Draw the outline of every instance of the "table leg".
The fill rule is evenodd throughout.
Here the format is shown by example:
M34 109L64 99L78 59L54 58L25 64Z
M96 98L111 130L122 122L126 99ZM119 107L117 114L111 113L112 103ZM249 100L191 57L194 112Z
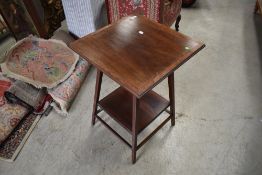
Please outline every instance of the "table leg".
M182 16L181 18L181 13L177 18L175 24L176 31L179 31L179 24L181 20Z
M172 72L168 77L169 92L170 106L171 123L172 126L176 125L175 124L175 95L174 80L174 72Z
M103 73L99 70L97 68L96 84L95 90L94 101L93 108L92 121L92 125L96 124L95 123L95 121L97 113L97 104L99 101L100 92L101 88L102 79Z
M139 103L138 98L137 100L136 96L133 96L133 100L132 115L132 163L134 164L136 162L136 158L137 144L137 133L136 122L137 124L136 120L137 112L138 112L137 110Z

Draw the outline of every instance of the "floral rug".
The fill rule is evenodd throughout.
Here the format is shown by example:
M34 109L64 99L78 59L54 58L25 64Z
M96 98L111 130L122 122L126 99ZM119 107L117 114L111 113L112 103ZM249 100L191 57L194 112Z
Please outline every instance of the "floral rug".
M118 20L123 17L130 15L143 15L155 21L159 21L160 20L159 15L160 11L160 0L107 0L108 6L109 19L110 23L116 22Z
M121 18L130 15L141 15L145 16L150 19L164 24L170 26L173 24L173 23L177 18L180 13L181 10L182 0L106 0L108 9L109 21L111 23L115 22Z
M56 87L51 89L48 89L48 92L56 103L52 103L52 105L58 113L63 114L61 115L67 116L71 105L73 102L77 94L80 89L83 82L86 76L90 66L87 61L83 60L85 59L80 58L77 64L75 69L68 79L63 82Z
M4 77L0 71L0 159L8 161L13 161L16 157L22 148L27 138L28 138L34 127L39 120L41 116L32 115L28 115L29 111L24 107L17 104L12 104L8 103L8 102L4 96L4 92L8 90L14 83L14 82L9 79Z
M13 82L12 82L8 79L4 78L0 72L0 74L0 119L0 144L5 140L12 131L18 124L28 112L28 110L24 107L21 106L17 104L12 104L8 103L4 96L4 91L6 91L11 86Z
M40 116L33 115L29 115L25 117L24 117L18 125L7 138L4 142L0 144L0 160L8 161L9 162L13 162L23 147L26 141L32 132L34 128L40 119Z
M1 98L0 96L0 144L5 140L12 131L29 111L26 108L21 106L17 104L12 104L8 103L6 99L2 96Z
M78 62L79 56L70 49L68 48L66 44L61 41L56 40L52 39L47 40L30 36L18 42L11 49L6 56L6 60L1 66L3 73L12 78L17 79L22 81L33 85L36 87L41 88L43 87L52 88L56 86L60 83L67 79L72 73L75 68L76 63Z

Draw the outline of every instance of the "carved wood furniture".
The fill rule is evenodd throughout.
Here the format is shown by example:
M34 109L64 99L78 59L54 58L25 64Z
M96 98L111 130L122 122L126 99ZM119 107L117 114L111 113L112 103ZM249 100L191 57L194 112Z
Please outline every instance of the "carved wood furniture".
M155 21L159 22L168 26L171 26L176 20L176 22L175 26L177 31L179 30L179 23L181 19L181 15L180 15L182 3L182 0L106 0L107 10L108 8L108 13L109 23L115 22L121 18L125 16L132 15L143 15Z
M142 146L163 126L170 120L172 125L175 126L174 71L187 61L205 46L203 43L194 40L165 26L141 16L124 17L119 21L71 43L70 47L97 68L96 89L95 93L92 120L94 126L96 118L132 149L132 162L136 163L136 151ZM132 143L129 143L111 127L98 115L102 110L109 115L132 135ZM137 136L165 110L169 115L154 131L139 144L137 144ZM99 100L103 73L105 74L120 85L120 87L101 100ZM169 88L169 101L157 94L151 89L168 77ZM166 109L170 106L170 110Z
M43 38L50 38L53 34L53 32L61 26L61 23L64 19L64 14L62 5L61 0L42 0L38 1L30 0L23 0L19 1L11 0L8 1L4 0L0 0L0 11L8 27L16 39L19 40L29 35L29 34L38 35Z

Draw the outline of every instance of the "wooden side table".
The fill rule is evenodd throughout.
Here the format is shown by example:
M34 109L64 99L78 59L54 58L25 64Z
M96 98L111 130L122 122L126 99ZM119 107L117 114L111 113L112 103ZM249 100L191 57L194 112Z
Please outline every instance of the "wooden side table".
M119 21L82 38L70 44L70 47L97 68L96 87L93 110L92 121L93 126L97 118L100 121L126 144L132 149L132 162L136 163L136 151L142 146L163 126L170 120L172 125L175 125L174 71L205 46L203 43L196 41L161 24L151 21L144 17L133 16L124 18ZM100 111L104 111L110 116L132 135L132 143L129 143L111 127L98 115ZM137 136L142 131L164 111L168 112L169 116L151 133L141 143L137 144ZM103 73L118 83L120 87L101 100L99 100ZM151 89L158 84L168 76L169 92L169 101L165 99ZM170 111L166 110L170 106Z

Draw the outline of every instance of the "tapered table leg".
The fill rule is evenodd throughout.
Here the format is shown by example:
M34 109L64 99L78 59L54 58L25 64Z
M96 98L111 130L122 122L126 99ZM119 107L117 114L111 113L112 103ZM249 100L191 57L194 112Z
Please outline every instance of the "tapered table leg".
M101 86L103 73L99 70L97 68L96 84L95 90L94 101L93 108L92 121L92 125L96 124L95 123L95 121L97 113L97 104L99 101Z
M137 111L139 103L138 99L134 96L133 95L133 99L132 102L133 100L132 115L132 163L134 164L136 162L136 158L137 144L137 129L136 125L137 121L136 123L137 112L139 111Z
M174 80L174 72L172 72L168 77L169 92L170 106L171 123L172 126L176 125L175 124L175 95Z
M181 18L181 13L177 18L175 24L176 31L179 31L179 24L181 20L182 16Z

